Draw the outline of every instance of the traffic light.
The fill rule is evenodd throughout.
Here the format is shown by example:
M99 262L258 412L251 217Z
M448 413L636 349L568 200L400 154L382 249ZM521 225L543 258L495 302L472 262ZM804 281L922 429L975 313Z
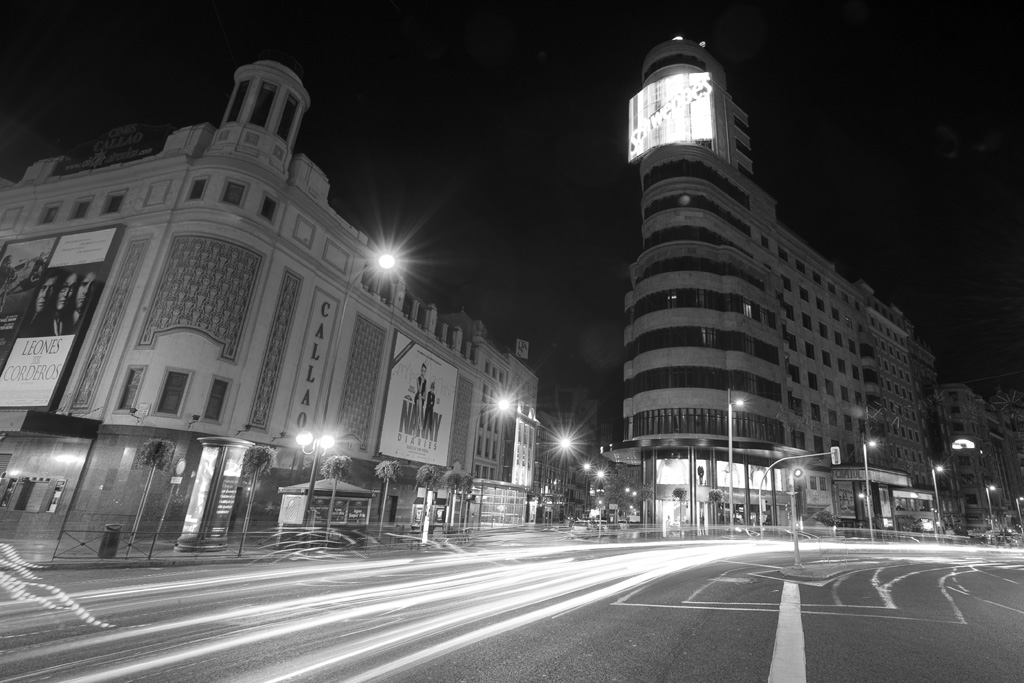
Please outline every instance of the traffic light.
M830 448L831 456L831 465L841 465L841 454L839 446L834 446Z
M795 513L798 520L806 515L806 503L804 469L797 468L792 471L793 483Z

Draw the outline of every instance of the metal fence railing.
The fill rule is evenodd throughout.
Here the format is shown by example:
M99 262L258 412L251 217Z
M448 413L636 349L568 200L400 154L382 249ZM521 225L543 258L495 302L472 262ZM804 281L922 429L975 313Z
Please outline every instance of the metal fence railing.
M127 531L120 525L105 525L103 529L72 529L61 532L51 561L102 560L146 560L190 557L195 558L285 558L303 554L369 553L428 548L457 548L469 545L473 537L471 530L432 530L425 545L419 532L399 526L386 529L378 535L371 535L362 530L335 528L328 530L323 527L279 527L260 531L183 535L179 532Z

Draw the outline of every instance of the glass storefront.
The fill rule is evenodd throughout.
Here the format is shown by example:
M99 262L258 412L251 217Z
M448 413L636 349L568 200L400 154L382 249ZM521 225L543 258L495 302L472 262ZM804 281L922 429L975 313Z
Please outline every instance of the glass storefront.
M770 462L767 458L754 458L735 451L731 468L726 455L704 448L690 448L680 452L664 453L650 452L644 456L653 459L655 466L655 522L669 527L704 526L728 523L730 483L733 490L734 523L753 526L758 524L775 525L789 523L788 508L789 497L784 492L785 469L776 466L767 477L766 472ZM716 488L723 493L721 505L709 505L709 491Z

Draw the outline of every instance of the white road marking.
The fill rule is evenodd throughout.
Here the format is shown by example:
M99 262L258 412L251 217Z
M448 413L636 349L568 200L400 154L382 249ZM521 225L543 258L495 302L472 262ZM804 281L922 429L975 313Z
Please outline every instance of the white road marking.
M779 611L779 618L773 655L769 678L769 683L806 683L806 671L805 648L800 609L800 590L798 584L788 581L784 584Z

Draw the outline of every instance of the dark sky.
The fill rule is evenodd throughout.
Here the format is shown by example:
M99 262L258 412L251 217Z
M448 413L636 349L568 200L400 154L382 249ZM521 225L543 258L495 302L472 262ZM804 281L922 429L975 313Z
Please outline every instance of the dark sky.
M626 106L640 87L642 60L653 46L678 34L701 42L724 65L732 98L748 113L756 181L779 201L779 218L855 281L861 277L907 314L938 357L941 382L972 381L986 396L997 384L1024 389L1023 149L1017 117L1024 61L1013 13L983 3L893 2L547 2L274 2L184 1L170 4L22 2L5 7L9 41L0 45L0 176L17 180L32 161L61 153L123 123L171 124L218 123L231 90L233 70L268 49L282 49L301 61L312 103L297 144L332 180L331 203L343 217L381 243L398 243L412 289L444 310L464 310L484 321L495 340L511 346L517 337L530 340L530 361L541 377L616 389L621 382L622 312L629 265L641 251L638 169L626 163Z

